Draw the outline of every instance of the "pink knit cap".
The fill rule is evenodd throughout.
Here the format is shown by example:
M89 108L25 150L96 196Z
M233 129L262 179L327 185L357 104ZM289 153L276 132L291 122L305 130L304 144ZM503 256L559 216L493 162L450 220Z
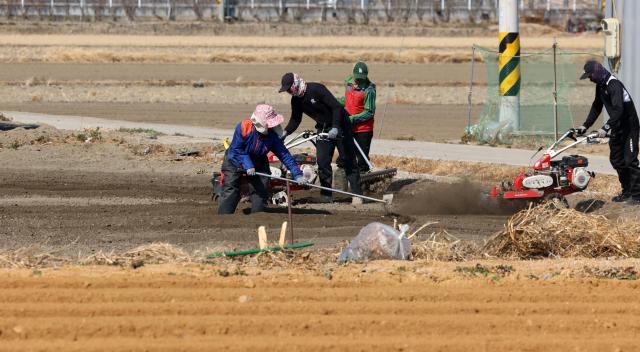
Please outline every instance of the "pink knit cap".
M277 113L273 107L269 105L265 104L258 104L255 110L251 117L251 121L255 124L257 130L264 133L265 132L260 131L263 128L273 128L281 124L284 120L283 116Z

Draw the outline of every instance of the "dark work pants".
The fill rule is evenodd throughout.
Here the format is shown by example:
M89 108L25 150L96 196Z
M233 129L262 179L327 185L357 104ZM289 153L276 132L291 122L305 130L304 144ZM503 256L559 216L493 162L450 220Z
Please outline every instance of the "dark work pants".
M354 138L364 153L367 159L369 158L369 154L371 143L373 136L373 131L369 132L357 132L353 133ZM369 171L369 167L367 163L358 150L356 148L356 154L357 164L360 172L365 172Z
M618 174L623 193L633 196L640 197L640 171L638 157L638 146L639 130L632 130L614 134L610 139L609 143L610 149L610 160L611 164Z
M358 194L362 194L360 183L360 176L357 165L356 156L357 151L353 141L353 137L350 124L342 129L342 137L336 140L318 139L316 144L318 171L321 186L332 188L332 168L331 164L333 157L336 146L339 154L339 166L344 168L352 193ZM322 189L321 194L327 196L331 196L332 192L323 190Z
M268 196L268 178L260 176L246 176L244 169L237 167L227 160L226 156L221 169L223 179L221 189L221 194L219 203L218 214L234 214L241 197L240 185L243 177L247 178L249 182L251 205L252 203L251 212L254 213L264 211L265 206ZM257 172L270 174L269 164L266 156L258 160L253 160L254 166Z

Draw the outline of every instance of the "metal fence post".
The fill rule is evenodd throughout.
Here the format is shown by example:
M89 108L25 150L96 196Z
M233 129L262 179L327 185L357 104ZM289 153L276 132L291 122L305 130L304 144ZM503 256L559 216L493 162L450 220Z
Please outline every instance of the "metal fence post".
M557 66L556 62L557 50L557 43L556 38L554 38L553 49L553 62L554 88L553 92L554 106L554 133L556 141L559 137L558 113L558 103L557 80Z
M468 118L467 133L470 133L471 122L472 116L472 96L474 77L475 57L475 53L476 47L472 46L471 72L470 75L469 91L468 96Z

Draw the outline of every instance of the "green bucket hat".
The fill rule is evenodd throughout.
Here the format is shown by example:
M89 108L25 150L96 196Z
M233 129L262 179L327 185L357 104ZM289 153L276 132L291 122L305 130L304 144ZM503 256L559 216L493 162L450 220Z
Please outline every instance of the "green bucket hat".
M368 70L367 66L364 62L360 61L354 65L353 74L354 78L357 79L367 79L368 75Z

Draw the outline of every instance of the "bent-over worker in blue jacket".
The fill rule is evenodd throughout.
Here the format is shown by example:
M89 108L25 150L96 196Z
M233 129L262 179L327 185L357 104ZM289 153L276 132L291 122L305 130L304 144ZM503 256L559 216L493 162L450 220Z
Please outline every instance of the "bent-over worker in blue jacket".
M226 153L221 170L222 176L221 195L217 214L233 214L240 199L240 184L242 177L247 176L250 185L251 213L264 211L265 203L268 197L268 178L256 175L256 172L270 174L269 164L267 154L272 151L291 173L295 180L302 183L306 182L302 172L289 152L281 139L283 116L277 113L272 106L260 103L256 108L250 119L241 121L236 127L231 144Z

